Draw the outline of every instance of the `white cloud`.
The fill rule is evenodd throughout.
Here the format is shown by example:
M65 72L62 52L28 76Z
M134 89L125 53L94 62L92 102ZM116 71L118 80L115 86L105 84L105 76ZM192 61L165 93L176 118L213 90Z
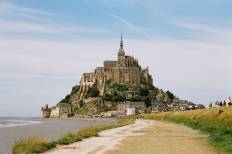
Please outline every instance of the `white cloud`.
M127 26L129 27L127 28L134 30L134 31L142 34L147 37L150 37L148 33L147 33L141 28L133 24L127 20L121 17L106 11L105 12L106 14L110 16L119 21Z
M24 15L30 14L38 16L58 16L58 14L47 11L35 9L30 8L26 7L19 6L14 4L8 3L0 3L0 12L5 13L3 12L7 13L20 14L26 14Z
M180 27L186 29L190 30L194 33L199 35L202 39L203 38L211 40L216 40L226 42L231 42L232 40L232 28L231 28L228 26L220 26L213 24L204 23L200 23L195 21L183 21L181 22L176 22L175 24Z
M105 29L102 29L93 27L75 26L68 26L42 23L29 22L11 21L6 21L0 20L0 32L3 33L9 33L11 34L20 33L24 34L29 33L40 33L45 34L43 33L54 34L63 34L82 33L104 33L109 32Z

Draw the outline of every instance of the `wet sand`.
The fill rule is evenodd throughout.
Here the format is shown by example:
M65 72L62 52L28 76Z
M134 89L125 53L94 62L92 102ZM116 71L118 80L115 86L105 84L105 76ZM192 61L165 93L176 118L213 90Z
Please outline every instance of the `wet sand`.
M41 123L36 124L32 125L28 125L12 127L0 128L0 154L11 154L11 150L14 143L18 140L22 138L33 136L42 136L47 137L53 140L58 138L66 133L71 132L75 132L85 127L91 126L93 125L112 122L114 120L112 119L78 119L72 118L74 119L37 119L37 121L41 121Z

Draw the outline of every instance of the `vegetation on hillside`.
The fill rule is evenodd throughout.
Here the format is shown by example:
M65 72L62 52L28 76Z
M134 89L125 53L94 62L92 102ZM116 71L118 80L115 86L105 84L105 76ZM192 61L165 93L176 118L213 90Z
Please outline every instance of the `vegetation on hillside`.
M90 97L95 97L99 96L99 91L97 87L97 82L95 82L91 88L90 87L87 93L87 98Z
M77 115L82 116L83 117L88 115L89 113L90 115L90 111L88 107L84 104L78 108L75 108L74 110L74 114ZM81 102L83 102L82 100Z
M46 138L38 137L33 137L25 139L22 139L15 143L14 147L13 148L13 154L24 154L41 153L49 150L56 147L58 145L65 145L80 141L87 138L94 136L98 136L98 133L103 130L115 128L124 126L130 124L134 123L134 119L128 118L129 119L124 119L118 120L110 124L103 124L86 128L83 129L75 133L69 133L67 134L55 141L51 141Z
M195 129L198 129L204 132L209 133L212 143L219 148L224 148L227 152L232 153L232 107L224 107L226 108L221 107L223 108L214 108L198 110L189 111L181 112L167 112L155 114L145 115L144 116L145 119L165 120L172 121L178 123L182 123Z
M140 102L146 100L148 106L151 105L149 104L150 100L155 99L159 92L159 91L160 90L152 85L148 85L144 84L136 85L125 84L113 83L109 80L106 81L105 89L103 97L103 100L106 101L121 102L127 100L133 102Z
M74 85L76 86L73 86L71 91L70 94L66 95L64 99L63 99L58 103L70 103L71 105L71 97L72 97L79 91L80 87L79 85Z

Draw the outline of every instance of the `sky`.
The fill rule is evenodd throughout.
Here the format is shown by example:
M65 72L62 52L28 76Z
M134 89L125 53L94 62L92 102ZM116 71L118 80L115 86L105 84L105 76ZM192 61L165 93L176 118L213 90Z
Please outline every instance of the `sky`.
M12 0L0 0L0 116L40 116L40 108L45 104L54 105L70 91L72 86L79 83L82 73L94 71L95 66L102 66L104 60L115 60L119 49L120 33L123 32L125 54L133 55L138 58L143 68L148 66L154 80L154 85L165 90L171 90L177 97L206 105L210 102L225 99L232 95L232 0L200 0L196 1L188 0L125 0L121 1L115 0Z

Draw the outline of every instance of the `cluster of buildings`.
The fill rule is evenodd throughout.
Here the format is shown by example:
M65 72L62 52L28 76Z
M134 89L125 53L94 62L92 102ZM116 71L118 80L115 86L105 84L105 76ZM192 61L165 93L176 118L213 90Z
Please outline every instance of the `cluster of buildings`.
M184 111L191 110L204 109L205 107L204 105L200 104L195 104L191 102L184 100L181 101L177 103L174 102L164 106L160 105L159 103L153 102L150 107L146 107L145 103L143 102L132 102L128 101L122 102L118 102L116 106L117 106L116 110L114 111L110 111L103 113L102 112L99 116L98 114L97 117L110 117L134 115L138 114L147 113L165 112L170 111Z
M93 115L97 112L96 103L102 103L102 96L109 91L106 90L106 83L109 81L114 83L137 86L138 85L153 85L153 79L149 72L148 68L142 68L139 63L137 59L132 56L126 55L123 46L123 41L121 35L120 47L117 54L117 60L108 60L104 62L102 67L96 67L94 72L83 73L79 85L79 89L73 93L69 95L68 99L58 103L56 106L50 107L47 105L41 108L42 114L44 118L64 118L74 116L74 108L81 108L81 103L79 102L84 102ZM146 107L145 102L132 102L128 101L122 102L116 102L116 107L114 111L110 111L110 113L106 113L106 115L125 115L138 114L146 112L151 112L174 111L180 111L186 110L203 108L205 106L195 104L187 101L183 101L176 98L170 101L169 97L166 93L161 90L156 97L157 102L151 102L151 107ZM88 91L94 86L96 86L99 92L99 95L95 97L87 98Z

